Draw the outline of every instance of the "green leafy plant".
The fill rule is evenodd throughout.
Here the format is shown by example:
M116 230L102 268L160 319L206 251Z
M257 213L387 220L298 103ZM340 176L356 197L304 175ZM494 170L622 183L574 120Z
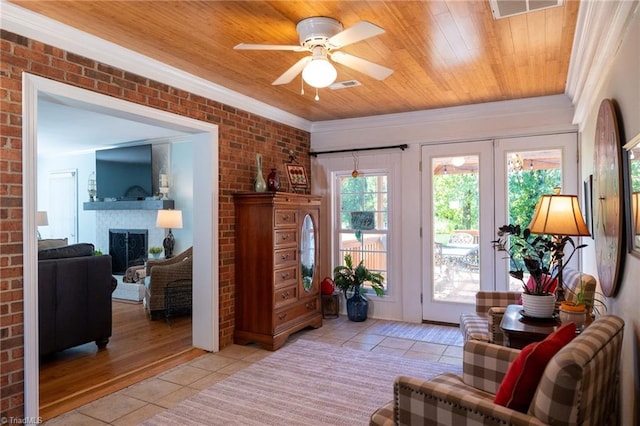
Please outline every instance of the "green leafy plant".
M583 248L586 244L576 246L573 240L567 236L558 239L545 235L533 235L528 228L523 229L518 225L509 224L498 228L498 239L491 242L495 250L507 253L510 261L510 276L521 281L525 293L538 295L551 294L556 279L561 269L556 266L561 255L564 262L562 268L568 263L577 250ZM524 281L525 269L534 280L534 284L530 289ZM564 251L567 246L572 247L569 256L564 256Z
M575 296L575 300L573 302L565 301L562 302L561 306L565 309L571 310L586 309L585 292L584 284L582 282L580 288L577 293L570 289L566 289ZM601 293L595 292L593 302L592 310L599 315L601 315L601 311L606 313L607 309L607 306L600 296L604 297Z
M100 249L96 249L93 251L93 255L95 256L99 256L103 255L102 251Z
M344 258L345 265L340 265L335 267L333 273L333 279L336 287L342 291L347 299L347 292L352 292L361 287L365 282L369 282L377 295L381 297L384 293L384 286L383 288L384 277L379 273L372 273L363 265L363 259L354 269L351 254L346 254Z
M164 249L161 247L157 246L153 246L149 248L149 253L153 255L156 255L162 253Z

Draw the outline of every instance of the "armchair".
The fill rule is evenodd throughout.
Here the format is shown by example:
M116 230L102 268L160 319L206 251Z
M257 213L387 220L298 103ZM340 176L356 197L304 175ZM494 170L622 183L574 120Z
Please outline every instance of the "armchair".
M520 354L518 350L469 339L464 345L463 377L449 373L427 380L399 376L394 383L394 401L377 410L371 417L371 425L410 425L414 424L433 425L469 424L536 425L553 424L576 425L601 425L616 424L619 377L619 366L623 335L624 321L619 317L608 315L599 318L552 357L545 369L526 413L520 412L492 402L511 362Z
M507 306L511 304L518 304L521 294L521 292L505 291L479 291L476 295L476 313L462 314L460 318L460 327L465 342L469 340L476 340L503 345L506 340L500 326L501 321Z
M147 310L153 321L154 320L165 316L167 306L165 298L165 290L168 285L172 283L179 282L182 284L192 282L193 256L193 247L191 247L178 255L168 259L156 260L148 259L146 267L146 273L147 279L144 303Z
M521 292L511 291L479 291L476 295L476 312L461 314L460 319L460 328L465 342L469 340L477 340L502 345L506 344L506 340L500 326L506 307L511 304L519 304ZM589 315L592 316L596 286L595 277L571 268L565 267L563 271L565 291L565 298L570 301L574 301L581 286L584 286L584 299Z

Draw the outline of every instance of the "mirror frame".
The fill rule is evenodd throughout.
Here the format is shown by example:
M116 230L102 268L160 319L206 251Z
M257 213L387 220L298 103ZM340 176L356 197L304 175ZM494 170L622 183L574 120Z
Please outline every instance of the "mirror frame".
M636 245L636 236L634 232L636 225L634 221L633 202L633 193L631 173L631 162L633 159L629 152L635 148L640 148L640 133L638 133L624 145L625 152L627 154L623 160L624 170L624 187L625 209L627 236L627 244L628 252L636 257L640 258L640 245Z

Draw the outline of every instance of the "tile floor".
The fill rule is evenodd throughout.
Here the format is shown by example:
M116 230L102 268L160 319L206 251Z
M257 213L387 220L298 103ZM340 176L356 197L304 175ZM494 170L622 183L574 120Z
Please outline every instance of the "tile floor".
M272 353L251 345L244 346L232 345L214 354L207 354L153 377L45 422L48 425L81 426L104 425L136 425L208 387L236 372L267 356ZM299 339L309 339L356 349L398 356L429 360L462 366L462 347L383 336L375 333L371 330L373 325L383 324L387 321L370 319L362 323L349 322L344 316L336 319L325 319L320 329L303 330L291 336L286 344Z

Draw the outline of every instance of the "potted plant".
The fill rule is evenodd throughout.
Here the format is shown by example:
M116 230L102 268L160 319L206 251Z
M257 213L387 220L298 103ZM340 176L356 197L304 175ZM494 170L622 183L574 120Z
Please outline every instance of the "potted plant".
M379 273L372 273L363 265L363 259L354 269L351 254L346 254L344 258L345 265L340 265L335 267L333 273L333 279L337 288L342 291L347 302L347 312L349 320L357 322L365 321L367 318L368 302L364 295L361 294L361 287L365 282L369 282L378 296L382 296L384 293L383 283L385 278ZM353 294L348 298L348 292Z
M157 246L153 246L149 248L149 252L154 258L158 258L163 251L164 249L161 247Z
M584 284L581 283L580 290L576 293L572 292L575 297L573 301L561 301L559 309L559 314L561 322L575 322L578 329L582 329L584 325L589 323L591 319L588 315L592 315L587 310L587 301L585 295L585 291ZM591 309L598 314L600 314L600 308L606 311L607 307L603 301L596 297L600 294L596 292L591 303L592 304Z
M495 250L507 253L510 261L510 276L521 281L523 289L523 309L526 314L535 317L551 317L555 308L555 292L557 284L557 278L565 264L570 260L577 250L587 246L583 245L576 246L572 239L568 236L555 238L545 235L533 235L528 228L523 229L518 225L509 224L498 228L498 239L491 242ZM564 254L564 248L568 244L572 249L562 266L558 266L558 261ZM527 282L523 281L525 270L529 273L530 277Z

